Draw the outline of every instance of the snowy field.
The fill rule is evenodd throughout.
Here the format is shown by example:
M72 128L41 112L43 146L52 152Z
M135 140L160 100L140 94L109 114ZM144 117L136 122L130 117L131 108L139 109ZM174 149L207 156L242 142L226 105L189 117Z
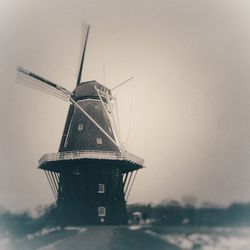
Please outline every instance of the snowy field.
M161 228L155 229L153 228L145 230L145 232L171 244L178 247L179 249L188 250L196 249L205 250L250 250L250 228L187 228L177 228Z
M0 250L58 250L56 249L65 250L69 249L72 250L84 249L89 250L95 249L110 250L145 250L149 249L156 250L191 250L195 249L204 250L250 250L250 228L239 228L229 227L221 228L193 227L189 226L175 227L157 227L148 225L142 226L117 227L113 226L93 227L68 227L62 228L58 227L50 228L46 228L33 234L29 234L22 238L16 239L10 236L7 232L2 235L0 239Z

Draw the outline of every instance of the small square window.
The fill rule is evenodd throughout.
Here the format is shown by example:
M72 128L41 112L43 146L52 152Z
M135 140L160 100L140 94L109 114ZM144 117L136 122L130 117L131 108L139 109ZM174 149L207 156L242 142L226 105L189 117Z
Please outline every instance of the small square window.
M98 207L98 216L101 217L105 217L106 215L106 208L104 207Z
M98 103L94 103L94 105L93 105L95 109L98 109L99 107Z
M80 175L80 173L79 169L75 169L74 171L74 175Z
M98 144L102 144L102 138L96 138L97 145Z
M80 130L78 131L83 130L83 123L79 123L78 126L78 130Z
M105 192L105 188L104 184L98 184L98 193L104 193Z

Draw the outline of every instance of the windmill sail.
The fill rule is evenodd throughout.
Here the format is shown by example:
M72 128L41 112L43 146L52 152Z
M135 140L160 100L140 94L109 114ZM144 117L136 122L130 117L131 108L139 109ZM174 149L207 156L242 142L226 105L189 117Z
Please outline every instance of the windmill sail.
M16 82L23 85L36 89L51 95L59 98L65 101L68 101L69 99L63 90L67 91L66 92L66 93L71 94L70 92L66 90L62 87L44 78L25 69L20 67L17 68Z
M86 50L88 38L90 27L88 24L85 38L84 46L83 48L82 55L80 65L79 71L77 79L77 85L76 83L77 87L79 84L80 86L82 73L84 61Z
M64 148L64 146L67 136L69 128L73 113L74 109L74 106L72 105L70 105L67 116L66 121L64 127L63 133L61 139L60 145L59 148L59 152L62 152Z

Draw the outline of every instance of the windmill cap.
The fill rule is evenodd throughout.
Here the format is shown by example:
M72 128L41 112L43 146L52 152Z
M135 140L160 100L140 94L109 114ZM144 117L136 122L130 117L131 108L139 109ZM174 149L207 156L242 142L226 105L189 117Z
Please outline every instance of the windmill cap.
M96 88L104 92L108 92L111 96L111 92L110 89L99 83L95 81L87 81L89 82L84 82L77 86L73 92L74 96L75 101L76 100L88 98L92 98L99 99L99 96L97 92Z

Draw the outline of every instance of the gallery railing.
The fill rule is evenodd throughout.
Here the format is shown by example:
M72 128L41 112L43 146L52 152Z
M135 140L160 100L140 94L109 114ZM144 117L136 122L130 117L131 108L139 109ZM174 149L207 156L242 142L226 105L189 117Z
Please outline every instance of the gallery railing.
M66 160L83 159L90 159L109 160L114 160L129 161L129 162L143 166L144 162L145 161L141 158L128 152L124 152L106 151L97 151L82 150L78 151L70 151L54 153L48 153L41 157L39 161L39 166L43 165L45 162Z

